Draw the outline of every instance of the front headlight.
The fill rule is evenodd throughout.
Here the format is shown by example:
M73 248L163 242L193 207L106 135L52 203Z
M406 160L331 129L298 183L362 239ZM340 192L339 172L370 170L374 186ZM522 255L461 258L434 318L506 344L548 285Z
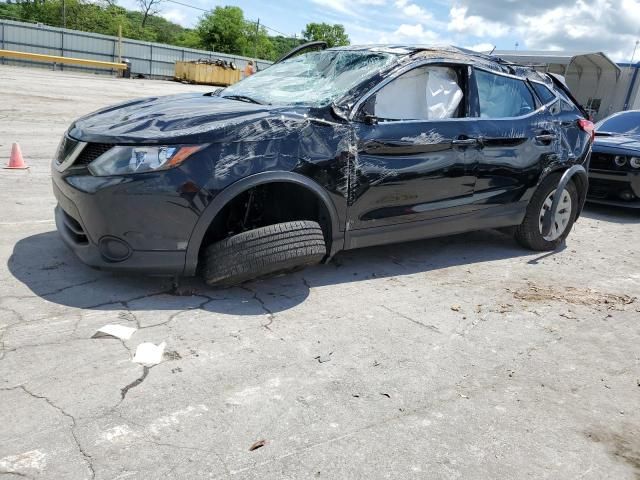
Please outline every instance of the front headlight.
M178 166L190 156L206 147L206 145L182 145L160 146L117 146L113 147L89 164L88 168L92 175L99 176L121 175L156 171L169 169Z
M614 162L618 167L622 167L626 165L627 159L627 157L625 156L618 155L614 157Z
M634 168L640 168L640 157L631 157L629 161L630 165Z

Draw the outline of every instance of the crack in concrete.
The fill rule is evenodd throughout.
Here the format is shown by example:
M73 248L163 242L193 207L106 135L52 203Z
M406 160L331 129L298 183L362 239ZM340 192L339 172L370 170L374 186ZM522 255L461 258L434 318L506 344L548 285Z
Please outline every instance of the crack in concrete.
M192 308L187 308L176 312L170 315L166 321L151 325L144 326L140 326L138 321L138 329L142 330L144 329L157 327L166 325L173 321L177 316L183 313L187 312L191 310L202 309L209 303L216 300L213 298L206 295L199 294L194 296L200 297L206 299L200 303L196 306Z
M58 294L70 289L90 284L95 283L101 280L104 277L100 277L95 279L86 281L76 284L71 285L54 290L50 292L45 293L38 295L42 298L46 298L46 297Z
M132 389L142 384L147 377L149 372L152 367L143 366L143 371L142 375L121 389L121 402L125 400L127 393Z
M394 310L384 305L380 305L380 307L407 320L411 321L413 323L429 330L437 333L441 333L438 327L430 324L426 324L404 314Z
M24 478L33 479L34 477L28 475L17 471L0 470L0 475L14 475L18 477Z
M48 397L36 394L27 389L24 385L17 385L19 386L8 388L2 388L0 390L5 391L21 390L28 395L34 398L43 400L50 406L56 410L65 417L67 417L71 422L71 426L70 433L76 445L86 464L91 476L91 479L95 479L95 470L93 464L93 457L89 454L86 451L80 442L75 431L77 425L75 417L67 412L61 407L52 402Z
M48 342L42 343L21 345L8 349L5 348L0 350L3 354L0 360L4 358L8 353L13 353L21 349L30 348L34 348L52 346L65 346L67 342L82 341L90 340L91 339L80 338L71 338L63 342Z
M257 301L261 306L261 307L266 314L268 319L269 319L268 323L260 325L264 328L271 331L270 327L273 322L275 318L275 315L272 310L267 307L265 301L260 297L256 291L246 286L240 286L239 288L253 294L253 299Z

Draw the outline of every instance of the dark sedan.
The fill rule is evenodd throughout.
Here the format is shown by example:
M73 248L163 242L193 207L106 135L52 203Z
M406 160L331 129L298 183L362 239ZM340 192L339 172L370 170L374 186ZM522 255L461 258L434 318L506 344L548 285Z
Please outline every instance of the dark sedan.
M582 209L588 186L586 169L591 151L593 127L560 78L463 49L402 46L354 46L303 53L278 63L230 87L205 95L196 93L167 97L138 99L101 110L73 122L62 141L51 172L57 201L56 218L59 234L82 261L96 268L174 275L192 275L200 271L209 284L229 284L322 261L343 250L491 228L511 227L520 244L534 250L553 250L565 240Z
M640 111L624 111L612 115L596 124L596 137L594 143L589 175L590 179L590 185L588 199L592 202L627 207L640 208Z

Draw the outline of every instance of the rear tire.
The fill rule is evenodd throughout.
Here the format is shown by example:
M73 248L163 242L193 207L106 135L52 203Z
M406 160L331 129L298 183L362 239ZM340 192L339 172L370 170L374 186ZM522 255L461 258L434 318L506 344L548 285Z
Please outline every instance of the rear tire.
M254 279L318 263L326 256L326 249L323 232L319 224L312 221L294 221L263 227L237 234L206 247L204 254L202 274L207 284L221 286L232 286Z
M551 251L556 249L563 243L570 232L577 215L579 199L575 184L571 180L567 185L562 193L563 197L558 208L558 214L554 220L554 229L549 236L543 237L541 230L541 219L544 211L550 207L550 201L554 198L556 188L562 176L553 173L544 179L534 194L527 208L526 214L522 224L517 227L515 233L516 240L524 247L536 251Z

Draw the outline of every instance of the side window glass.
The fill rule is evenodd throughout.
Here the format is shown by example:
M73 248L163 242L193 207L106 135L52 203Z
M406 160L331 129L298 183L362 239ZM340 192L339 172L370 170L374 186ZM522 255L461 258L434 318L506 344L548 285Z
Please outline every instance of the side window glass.
M544 85L535 82L531 82L532 87L539 98L542 104L545 105L556 99L555 95L549 88Z
M458 81L458 75L453 68L438 66L429 66L415 69L404 74L383 87L376 94L372 103L373 114L381 121L418 120L438 120L459 117L463 101L464 93Z
M532 94L523 80L498 75L480 70L475 70L475 75L477 83L481 118L505 118L522 116L535 110L535 102Z

